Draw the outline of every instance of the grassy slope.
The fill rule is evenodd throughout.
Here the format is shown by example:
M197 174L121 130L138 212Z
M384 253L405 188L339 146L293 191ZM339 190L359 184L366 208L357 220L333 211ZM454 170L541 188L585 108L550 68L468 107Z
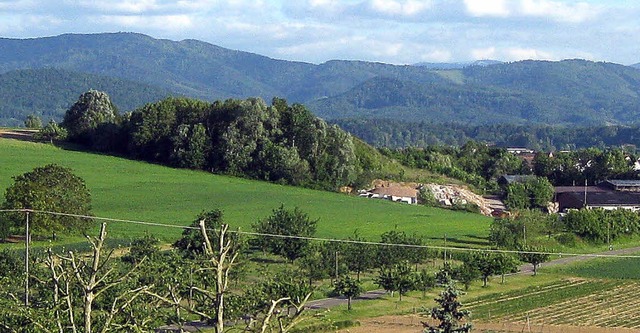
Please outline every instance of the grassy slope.
M446 233L449 241L476 242L477 237L487 237L490 219L479 215L432 208L405 205L377 200L371 200L332 193L278 185L187 170L180 170L113 157L64 150L48 145L4 139L0 139L0 195L4 195L4 189L12 183L11 177L48 163L57 163L71 168L84 179L93 196L93 211L96 216L180 225L188 225L200 211L221 208L225 214L225 222L249 231L252 222L270 215L271 210L283 203L287 208L297 206L314 218L319 218L317 237L347 238L357 228L363 236L376 241L381 233L392 229L397 225L399 230L424 236L428 242L440 242L440 238ZM146 230L167 240L176 237L181 230L116 223L108 229L113 237L132 237L142 235Z

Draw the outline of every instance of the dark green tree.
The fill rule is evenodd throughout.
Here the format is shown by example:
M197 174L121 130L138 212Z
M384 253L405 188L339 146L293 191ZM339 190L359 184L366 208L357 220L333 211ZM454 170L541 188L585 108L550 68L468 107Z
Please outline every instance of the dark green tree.
M154 261L155 257L159 255L160 249L159 245L160 241L157 238L150 235L145 235L144 237L135 239L132 242L128 253L122 257L122 260L135 265L141 262L143 258L147 258L151 261Z
M504 201L506 206L511 210L515 210L526 209L530 207L530 201L529 194L524 183L517 182L507 185L506 196Z
M204 221L205 226L208 238L212 244L218 244L219 231L223 223L223 212L218 209L199 214L189 228L184 230L181 237L172 245L181 252L184 257L193 259L202 256L205 250L204 243L205 239L199 229L200 221ZM232 246L230 252L231 256L241 252L244 247L244 240L240 238L238 233L230 233L226 236Z
M171 163L177 167L195 169L203 169L207 165L207 161L210 155L211 145L210 139L203 124L197 124L193 125L183 124L178 126L174 135L171 140L173 148L170 157Z
M459 299L462 292L458 290L454 282L450 281L445 287L445 288L435 300L438 306L431 309L430 314L431 318L438 322L438 326L433 326L423 321L424 331L426 333L462 333L471 332L472 326L468 321L470 314L470 312L466 310L460 310L463 306Z
M333 293L346 297L348 301L348 310L350 311L352 307L351 304L352 298L360 295L363 291L362 287L358 281L353 279L348 275L344 275L338 279L334 282L334 286Z
M107 93L94 90L89 90L81 95L76 103L75 102L65 114L62 126L66 128L68 132L70 140L82 143L91 143L94 133L99 126L106 123L115 123L117 119L117 112L116 108L112 103Z
M273 210L270 216L253 224L253 229L256 233L267 234L263 236L257 236L254 243L261 248L274 254L283 256L292 262L296 259L302 257L309 241L303 237L311 237L315 234L317 221L310 219L308 215L296 207L292 210L287 209L282 205L278 208Z
M2 209L27 209L79 215L91 215L91 196L89 191L86 187L83 179L73 174L72 170L55 164L50 164L45 166L36 168L19 176L13 177L14 183L8 187L5 193ZM83 218L65 215L44 214L32 213L30 217L30 225L33 232L37 233L65 231L65 232L86 230L90 224L89 220ZM26 214L21 212L4 213L3 221L14 227L24 228L26 224Z

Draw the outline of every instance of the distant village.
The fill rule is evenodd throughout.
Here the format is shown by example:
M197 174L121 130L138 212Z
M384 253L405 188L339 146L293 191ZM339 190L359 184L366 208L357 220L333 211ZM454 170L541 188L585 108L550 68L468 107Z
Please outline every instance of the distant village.
M595 184L576 184L572 186L555 186L553 200L549 205L547 212L552 213L563 213L573 209L594 209L599 208L607 210L624 209L635 211L640 211L640 180L624 179L608 179ZM373 188L358 190L359 196L374 199L380 199L409 204L419 204L419 192L426 190L431 192L440 206L449 207L459 204L471 203L477 205L481 213L488 216L499 216L505 212L506 208L499 196L480 196L463 187L455 185L421 184L413 184L376 181ZM530 149L522 148L506 148L508 152L517 156L533 168L533 162L536 152ZM504 174L498 180L498 184L503 188L515 182L524 182L535 175L508 175ZM633 167L634 171L640 171L640 161L635 161ZM548 154L553 158L553 153Z

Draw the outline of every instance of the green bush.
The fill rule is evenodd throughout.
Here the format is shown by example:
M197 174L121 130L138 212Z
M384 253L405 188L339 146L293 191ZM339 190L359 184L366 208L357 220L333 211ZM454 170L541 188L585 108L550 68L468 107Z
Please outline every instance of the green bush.
M562 233L554 237L558 243L568 247L575 247L577 243L577 237L576 235L572 233L566 232L567 233Z

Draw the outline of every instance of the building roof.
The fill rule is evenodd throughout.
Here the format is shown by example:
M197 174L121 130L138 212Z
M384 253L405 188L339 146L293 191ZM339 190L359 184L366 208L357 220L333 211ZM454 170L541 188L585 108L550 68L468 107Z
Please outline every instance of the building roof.
M410 187L402 186L390 186L388 187L378 187L372 190L371 193L382 195L394 196L399 197L417 197L418 190Z
M640 187L640 180L606 180L606 182L616 187Z
M625 192L603 191L601 192L587 192L586 197L586 202L588 206L609 207L634 206L640 206L640 193L634 192ZM570 192L558 193L556 200L559 204L559 209L561 210L573 208L579 209L585 207L585 194L583 190L582 192Z
M515 183L518 182L523 182L536 177L533 175L502 175L498 180L498 182L504 184L504 183L509 184Z
M588 187L582 186L557 186L553 188L556 194L557 194L569 192L582 193L584 194L585 191L589 193L596 192L609 192L612 190L598 186L586 186Z

